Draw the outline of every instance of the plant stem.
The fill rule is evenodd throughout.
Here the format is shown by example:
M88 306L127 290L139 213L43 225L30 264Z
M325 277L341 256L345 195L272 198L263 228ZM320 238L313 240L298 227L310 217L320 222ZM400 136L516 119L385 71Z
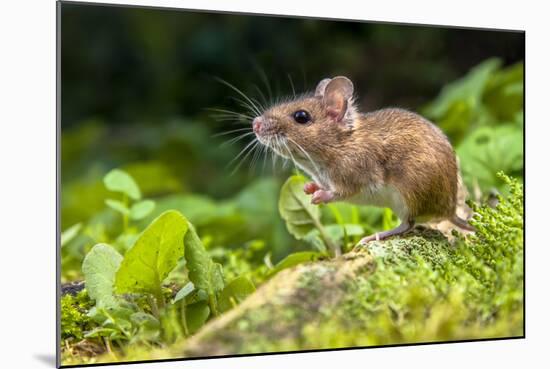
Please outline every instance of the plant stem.
M184 332L185 336L188 337L189 335L189 331L187 323L186 315L186 311L185 298L181 301L181 319Z
M331 251L332 249L333 255L334 257L338 257L341 256L341 251L340 246L334 243L326 233L326 232L323 226L319 221L314 218L312 218L314 222L315 226L319 231L320 235L324 242Z
M217 309L217 303L216 298L214 294L209 294L209 303L210 309L212 313L214 316L218 316L219 314L218 310Z
M306 211L313 222L315 227L318 229L322 239L328 249L332 250L334 257L339 257L341 254L341 250L339 246L332 242L332 240L328 236L323 226L320 222L310 211L307 205L302 201L300 197L296 195L292 190L291 193L293 197L294 195L295 200L300 203L304 210Z
M157 302L159 310L161 310L165 308L165 304L164 297L162 291L162 287L160 287L159 290L157 290L155 294L155 298Z
M123 233L127 233L126 232L128 228L129 221L128 216L127 214L123 214ZM128 196L125 194L123 194L123 203L128 209L129 201Z
M152 295L147 295L147 301L151 309L152 315L156 317L155 318L159 319L159 310L156 301L156 297L150 296Z

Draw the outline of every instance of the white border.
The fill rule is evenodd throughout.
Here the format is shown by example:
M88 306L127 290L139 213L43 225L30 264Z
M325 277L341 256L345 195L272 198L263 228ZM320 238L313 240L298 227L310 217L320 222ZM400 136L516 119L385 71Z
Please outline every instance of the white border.
M527 33L527 210L527 339L519 340L314 353L148 364L140 364L139 368L159 367L168 368L217 368L221 366L244 368L318 367L325 368L343 365L352 368L376 367L439 368L492 367L517 368L529 363L548 362L543 356L548 346L548 274L549 246L547 241L548 177L547 151L550 125L547 108L549 59L547 43L547 18L541 1L539 7L526 2L480 1L365 1L341 0L333 2L284 0L269 3L249 0L127 1L122 2L129 4L328 17L513 29L525 29ZM53 0L26 0L2 4L0 21L2 90L0 108L2 129L0 149L1 167L1 245L2 251L0 321L3 340L0 361L3 367L53 367L55 319L55 5ZM118 3L114 1L100 1L106 3Z

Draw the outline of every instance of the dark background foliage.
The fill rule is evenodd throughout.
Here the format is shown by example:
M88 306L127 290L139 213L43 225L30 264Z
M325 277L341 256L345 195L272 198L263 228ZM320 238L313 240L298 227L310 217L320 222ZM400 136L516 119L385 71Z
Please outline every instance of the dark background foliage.
M257 84L267 93L262 79L265 73L273 90L286 94L290 93L289 75L298 90L311 89L323 77L345 74L355 82L362 107L367 110L393 105L415 109L435 96L442 86L463 75L471 68L489 57L499 56L507 66L523 59L524 34L498 31L334 21L266 16L250 16L104 6L88 6L65 4L62 9L62 101L63 128L70 127L91 116L103 118L109 125L202 114L205 107L231 105L230 91L211 77L218 76L253 94L252 84Z

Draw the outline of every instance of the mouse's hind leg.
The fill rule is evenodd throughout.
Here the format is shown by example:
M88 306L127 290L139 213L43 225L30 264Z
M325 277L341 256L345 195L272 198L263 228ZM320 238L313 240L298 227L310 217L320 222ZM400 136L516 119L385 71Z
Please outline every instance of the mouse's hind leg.
M374 241L383 240L392 236L400 235L405 233L413 229L415 223L414 220L405 220L407 221L402 221L400 225L393 229L386 231L378 233L365 237L359 241L358 245L364 245L370 241Z

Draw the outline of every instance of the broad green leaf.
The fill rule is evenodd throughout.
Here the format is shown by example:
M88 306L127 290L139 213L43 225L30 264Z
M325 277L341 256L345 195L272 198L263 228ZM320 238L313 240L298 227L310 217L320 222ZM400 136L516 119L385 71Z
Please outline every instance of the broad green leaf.
M129 211L129 215L131 219L136 220L140 220L144 218L148 215L154 210L155 206L155 202L151 200L142 200L132 205Z
M131 321L137 324L138 325L147 325L151 327L152 328L157 328L161 325L160 324L157 318L150 314L142 312L135 312L137 313L133 313L130 317Z
M463 177L467 185L471 187L475 183L480 186L482 190L486 190L502 182L498 180L496 173L502 171L507 174L520 175L523 167L523 151L522 128L513 123L496 127L480 127L469 135L457 149L460 160Z
M204 290L195 288L186 298L185 303L188 304L192 304L198 302L203 301L207 302L209 299L208 293Z
M140 292L159 293L163 281L176 265L178 261L184 254L183 240L188 230L188 221L177 211L167 211L154 220L141 234L134 245L126 254L116 275L115 287L118 293Z
M141 193L139 188L137 184L133 178L129 174L122 170L118 169L114 169L105 175L104 179L104 183L107 189L111 191L123 193L134 200L141 200Z
M219 302L219 308L221 312L227 311L235 306L233 305L241 302L249 295L255 291L255 287L251 280L247 277L243 276L239 276L228 283L223 290L220 295Z
M115 306L109 306L101 307L95 306L87 314L93 321L100 325L100 326L87 333L84 337L97 337L102 336L117 340L130 338L132 327L131 317L136 311L132 308L128 307L124 300L120 300L120 304Z
M306 236L302 239L308 243L320 252L322 253L326 253L327 252L327 248L320 235L320 233L318 229L314 229L306 235Z
M189 278L196 288L205 290L209 295L213 295L223 289L224 285L222 268L220 264L214 262L208 254L192 225L190 225L189 230L185 235L185 256L189 273Z
M105 199L105 204L112 209L124 215L129 215L130 211L126 205L122 202L117 200L111 199Z
M357 224L342 224L344 225L336 224L325 226L326 233L335 241L341 241L344 237L344 232L349 236L362 236L365 232L363 227Z
M322 255L321 253L317 252L307 251L302 252L298 252L290 254L278 263L275 266L268 274L268 276L272 276L276 274L282 270L307 262L318 260Z
M133 341L144 340L148 340L148 341L157 339L160 335L161 331L161 323L157 318L150 314L141 311L133 313L130 317L130 321L136 326L138 330L132 338Z
M77 223L67 229L61 233L61 238L60 242L62 247L68 243L76 237L82 227L82 223Z
M90 297L96 301L96 306L105 307L117 305L116 299L113 294L113 288L116 272L120 265L123 258L114 248L106 244L96 244L85 257L82 265L82 269L85 279L86 288Z
M497 70L502 62L498 59L488 59L471 69L466 76L447 85L443 88L438 97L422 111L430 119L431 119L450 136L454 138L456 142L461 140L469 129L474 125L481 124L485 124L494 120L487 108L483 104L483 95L492 76Z
M279 210L281 217L285 220L288 231L297 239L302 239L310 232L318 226L320 219L320 211L318 206L311 204L310 196L306 195L303 190L306 179L302 176L294 175L289 178L281 188L279 203Z
M425 108L425 114L433 118L443 118L457 102L462 101L473 108L477 107L481 102L481 98L488 81L493 73L498 69L501 64L500 59L488 59L471 69L467 75L445 86L439 95L430 105Z
M502 122L513 121L518 111L523 111L523 99L524 95L523 86L524 79L523 62L521 62L498 71L490 79L483 98L484 102L488 107L495 118Z
M189 282L181 288L177 293L173 300L173 303L175 303L181 300L187 296L192 292L195 290L194 284L191 282Z
M208 318L210 314L210 308L206 302L200 302L185 306L185 316L188 333L192 334L198 331L204 324Z

